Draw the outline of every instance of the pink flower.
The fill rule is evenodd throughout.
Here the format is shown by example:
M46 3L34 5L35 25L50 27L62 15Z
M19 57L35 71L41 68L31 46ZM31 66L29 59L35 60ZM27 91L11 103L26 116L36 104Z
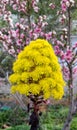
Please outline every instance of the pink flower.
M39 34L35 33L33 33L34 40L38 38L39 36Z
M42 27L47 26L49 24L46 22L42 22Z
M9 36L5 35L3 36L6 41L8 38L8 37Z
M35 12L38 13L39 9L39 7L37 5L38 2L34 0L32 0L32 6Z
M60 21L63 25L65 21L65 20L66 19L61 16L59 19L59 23Z
M13 38L14 36L16 39L16 31L15 30L11 30L11 34Z
M29 33L30 38L34 37L33 36L33 30L30 30Z
M17 53L20 53L21 50L19 49L17 49Z
M18 28L16 31L16 36L19 37L20 36L20 32Z
M61 51L58 45L57 45L54 47L55 53L58 57L59 56L61 52Z
M62 2L61 7L64 12L66 12L67 8L66 4L64 2L63 4Z
M77 41L75 44L75 47L77 47Z
M45 33L41 31L40 36L45 37Z
M26 45L28 45L30 41L30 38L26 38Z
M22 33L20 37L22 38L20 39L22 39L26 36Z
M45 36L47 40L50 40L52 37L52 32L48 32L50 33L46 33Z
M40 33L41 32L41 28L37 27L34 31L34 33Z
M56 4L50 3L49 6L51 9L55 9L56 6L54 5Z
M14 4L13 7L14 10L18 9L17 8L16 4Z
M64 1L64 3L68 1L69 0L62 0L63 3Z
M20 25L20 23L18 21L15 25L15 27L19 27Z
M72 50L68 49L65 54L65 59L67 62L71 62L71 61L73 57L73 55Z
M18 39L17 41L17 45L19 45L20 46L22 42L22 39Z
M65 54L62 50L60 54L61 60L65 60Z
M33 21L31 25L33 28L36 27L36 25Z
M69 69L68 67L63 65L62 68L64 78L67 82L70 78L70 74Z
M73 70L73 73L74 75L77 74L77 68L76 66Z
M37 14L39 10L40 9L36 6L34 6L34 10Z
M73 85L71 83L70 88L73 88Z

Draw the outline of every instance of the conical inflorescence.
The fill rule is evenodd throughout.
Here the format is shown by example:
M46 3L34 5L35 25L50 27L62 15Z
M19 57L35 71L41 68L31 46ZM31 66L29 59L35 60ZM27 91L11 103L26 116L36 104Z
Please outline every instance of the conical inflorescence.
M53 48L52 48L51 44L49 44L46 40L40 39L36 39L38 40L31 41L30 44L25 47L19 54L16 60L13 65L13 73L9 78L10 81L12 85L11 89L12 93L20 92L18 93L28 96L31 94L34 95L41 95L46 99L52 97L55 99L61 99L64 93L64 90L65 82L64 82L61 70L61 67L59 63L58 64L58 59L54 52Z

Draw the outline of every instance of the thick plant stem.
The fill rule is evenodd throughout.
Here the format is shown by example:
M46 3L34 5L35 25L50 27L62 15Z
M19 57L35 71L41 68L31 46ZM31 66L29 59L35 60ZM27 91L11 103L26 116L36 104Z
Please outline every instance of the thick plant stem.
M34 111L33 111L30 117L30 119L29 123L31 126L30 130L37 130L39 125L39 120L38 113Z
M39 111L37 103L38 99L37 101L37 96L36 98L32 98L31 96L31 100L33 101L33 110L30 117L29 124L30 126L31 124L31 126L30 130L38 130L39 124L39 116L38 111Z

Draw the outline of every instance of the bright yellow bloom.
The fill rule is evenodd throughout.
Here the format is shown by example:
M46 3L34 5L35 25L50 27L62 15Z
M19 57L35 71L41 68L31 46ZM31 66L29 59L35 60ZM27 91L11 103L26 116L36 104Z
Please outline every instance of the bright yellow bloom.
M58 62L58 58L57 58L51 45L45 40L41 39L36 39L38 40L33 41L32 40L28 46L24 48L24 50L20 52L16 61L14 62L13 67L14 74L12 74L9 78L9 79L13 86L11 87L11 91L14 93L19 92L20 94L24 94L28 96L29 94L38 95L36 96L41 95L46 99L52 97L55 99L61 99L64 93L64 89L65 83L63 79L60 64Z

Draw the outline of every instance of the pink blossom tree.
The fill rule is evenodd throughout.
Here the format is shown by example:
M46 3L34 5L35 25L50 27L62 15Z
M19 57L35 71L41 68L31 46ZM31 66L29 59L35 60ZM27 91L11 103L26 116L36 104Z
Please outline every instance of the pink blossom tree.
M44 38L48 40L50 40L55 32L49 31L47 30L48 24L47 20L47 16L42 14L43 15L38 15L40 12L39 1L35 0L29 1L31 0L25 0L27 1L21 0L23 1L17 0L13 1L15 0L10 1L8 0L4 0L0 2L1 7L1 11L0 15L2 20L5 21L5 22L7 26L3 28L1 28L0 35L0 40L2 41L3 45L4 48L11 54L16 57L17 54L22 50L25 45L29 44L30 41L34 39L36 39L40 37ZM13 11L16 12L16 16L17 18L15 22L14 21L13 15Z
M74 91L73 93L74 87L74 79L76 75L77 68L76 64L77 60L77 43L76 43L73 45L72 46L71 39L71 21L72 23L71 15L71 11L72 9L75 5L76 4L74 0L62 0L61 3L61 11L59 13L61 17L60 16L60 21L62 25L66 24L66 28L61 29L63 30L63 34L61 36L61 41L63 41L63 43L58 41L56 42L55 47L55 51L58 56L59 56L62 66L63 73L64 75L64 79L66 80L68 88L69 88L69 102L70 100L69 112L63 128L62 130L70 130L70 126L72 119L73 115L77 112L77 108L75 100Z
M67 85L69 89L70 100L70 104L69 113L63 129L64 130L69 130L70 128L70 123L72 119L73 113L75 113L77 110L73 93L73 80L75 77L77 72L77 68L76 64L77 60L77 43L76 43L73 45L72 46L71 39L71 20L72 22L71 16L71 12L73 8L75 8L77 0L61 0L60 3L59 2L58 0L52 2L52 4L50 0L46 2L47 1L43 2L42 0L17 0L3 0L1 1L0 2L0 19L5 22L5 26L0 29L0 42L2 43L4 50L8 51L8 53L12 55L16 58L17 54L23 49L23 47L27 45L31 40L39 38L43 38L46 39L52 43L56 54L59 58L62 67L64 78L67 83ZM55 21L52 28L50 28L52 21L52 16ZM58 24L58 27L55 27L55 23ZM56 1L58 4L59 3L59 7L57 6ZM55 14L55 9L58 12L56 13ZM53 12L54 15L50 15L53 14L50 12ZM48 20L48 19L50 19L49 23ZM15 15L16 19L14 17ZM61 4L61 9L60 7ZM56 31L53 30L55 29ZM48 12L47 10L48 8ZM43 13L42 11L43 9Z

